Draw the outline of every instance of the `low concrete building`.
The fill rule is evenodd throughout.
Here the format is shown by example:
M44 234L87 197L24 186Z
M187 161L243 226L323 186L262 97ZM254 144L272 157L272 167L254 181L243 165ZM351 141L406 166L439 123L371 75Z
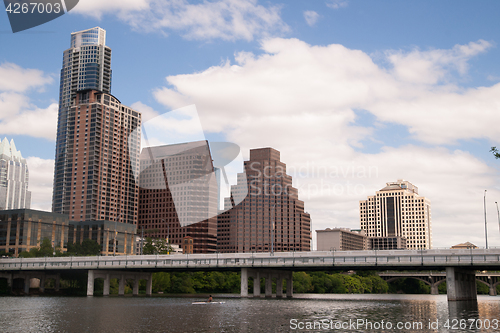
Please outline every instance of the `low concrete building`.
M451 249L477 249L478 247L474 244L469 242L465 242L465 243L458 244L451 247Z
M65 253L68 239L69 219L68 215L29 209L16 209L14 210L0 210L0 252L5 252L17 257L20 252L26 251L39 246L44 238L51 240L53 247L58 247Z
M95 241L101 245L101 255L131 255L135 254L135 244L136 226L129 223L123 223L105 220L100 220L98 221L83 221L79 222L75 221L70 221L68 237L68 241L75 243L81 242L85 239L90 239ZM116 240L116 250L113 248Z
M363 250L368 250L368 245L367 238L363 230L352 230L345 228L335 228L333 229L327 228L324 230L316 230L317 236L317 251L333 251L335 250L340 251Z
M369 244L369 250L407 250L407 242L406 238L399 236L396 237L372 237L368 238Z

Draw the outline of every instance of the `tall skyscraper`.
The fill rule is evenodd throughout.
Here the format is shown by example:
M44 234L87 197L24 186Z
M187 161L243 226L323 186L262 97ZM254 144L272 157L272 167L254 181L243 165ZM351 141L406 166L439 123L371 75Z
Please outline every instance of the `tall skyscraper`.
M286 165L280 161L280 152L272 148L250 149L250 160L244 162L246 177L238 177L238 183L231 187L231 197L225 199L225 207L226 211L218 216L217 227L217 246L219 252L228 253L238 252L305 251L310 251L311 232L310 225L310 215L304 211L304 202L298 199L298 190L292 186L292 177L286 174ZM248 191L248 195L240 204L234 205L234 198Z
M418 196L418 188L409 182L401 179L396 182L390 182L373 196L369 196L367 200L360 201L360 221L361 229L365 230L368 238L383 237L401 237L406 238L407 249L430 249L432 245L431 214L430 200L424 197Z
M60 88L58 118L56 145L52 210L57 213L70 214L70 205L62 202L70 202L72 195L72 180L74 169L72 164L75 129L75 119L71 112L77 92L87 88L111 94L111 49L105 45L106 31L98 27L71 34L70 48L63 52L63 65L60 78Z
M31 193L28 189L29 173L26 160L22 157L21 152L17 151L13 138L9 143L6 137L0 144L0 210L13 209L19 209L30 208L31 200Z
M144 148L140 154L139 197L139 228L144 228L149 236L157 238L170 238L170 243L183 246L183 237L193 237L193 253L208 253L216 251L217 233L217 204L218 186L209 146L207 141L199 141L180 144L175 144Z
M111 82L110 56L112 51L105 45L105 31L99 27L71 34L71 48L64 52L63 67L61 74L60 104L59 108L53 192L53 212L68 214L73 221L116 220L127 223L137 223L138 211L137 205L138 187L135 182L134 174L139 168L139 159L141 114L124 105L116 98L110 94Z

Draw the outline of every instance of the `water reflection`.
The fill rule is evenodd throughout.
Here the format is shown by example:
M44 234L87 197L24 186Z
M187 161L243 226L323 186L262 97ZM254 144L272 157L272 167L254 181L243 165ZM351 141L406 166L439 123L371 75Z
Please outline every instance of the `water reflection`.
M338 332L364 332L368 331L385 332L491 332L500 330L468 328L456 330L444 328L446 322L455 319L491 320L500 318L500 310L499 297L479 296L478 305L455 302L448 304L445 296L415 295L299 295L294 300L226 298L224 304L192 305L196 299L188 298L146 297L84 297L80 298L60 297L0 297L0 326L4 332L202 332L276 332L305 331L291 328L291 319L298 323L328 323L329 327ZM363 323L343 329L335 329L335 323ZM395 329L398 323L413 325L420 324L421 328L411 326ZM308 331L329 331L318 329ZM389 322L392 329L387 329ZM382 321L385 326L380 328Z

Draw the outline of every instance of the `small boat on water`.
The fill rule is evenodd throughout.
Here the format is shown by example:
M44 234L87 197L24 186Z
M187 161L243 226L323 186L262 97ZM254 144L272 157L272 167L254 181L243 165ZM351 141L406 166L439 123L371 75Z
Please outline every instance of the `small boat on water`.
M192 304L223 304L226 302L218 302L214 301L210 302L204 301L206 302L192 302Z

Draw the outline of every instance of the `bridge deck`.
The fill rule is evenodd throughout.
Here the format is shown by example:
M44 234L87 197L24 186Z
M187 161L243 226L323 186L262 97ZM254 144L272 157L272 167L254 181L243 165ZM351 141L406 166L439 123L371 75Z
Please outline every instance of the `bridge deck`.
M28 270L58 270L121 269L146 271L205 270L231 270L238 271L242 268L268 268L288 270L315 270L386 269L441 270L447 267L466 267L478 270L500 268L500 249L450 250L402 251L377 251L295 252L263 253L209 254L171 255L160 255L101 257L61 257L0 259L0 271Z

